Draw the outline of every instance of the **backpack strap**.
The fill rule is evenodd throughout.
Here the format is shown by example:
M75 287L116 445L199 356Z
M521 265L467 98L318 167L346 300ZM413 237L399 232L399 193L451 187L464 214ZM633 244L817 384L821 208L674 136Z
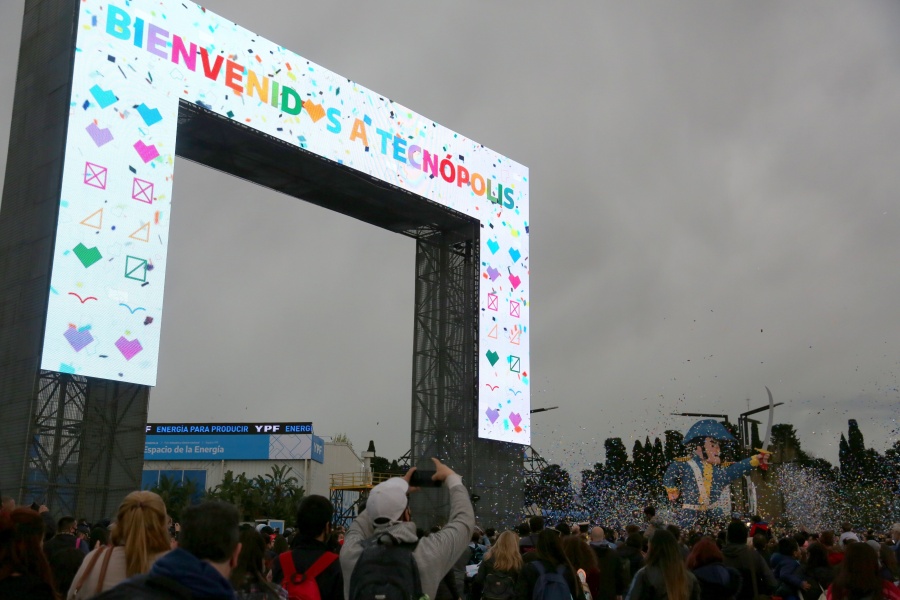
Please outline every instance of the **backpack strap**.
M332 564L339 556L338 554L328 551L326 551L304 572L304 579L314 579Z
M92 571L99 558L107 551L107 546L101 546L94 554L89 562L88 562L86 570L82 574L82 575L76 583L74 587L74 595L77 597L87 578ZM95 595L101 592L99 584L95 590Z
M279 555L279 562L282 568L283 581L289 581L292 576L296 573L296 569L293 560L291 551L285 551Z
M110 548L106 554L103 560L98 578L96 590L98 594L102 591L104 581L111 557L113 553L113 548Z
M302 575L300 581L304 581L310 579L314 579L331 565L340 555L329 551L325 551ZM293 559L292 551L287 551L279 554L279 560L283 573L283 582L291 581L297 571Z

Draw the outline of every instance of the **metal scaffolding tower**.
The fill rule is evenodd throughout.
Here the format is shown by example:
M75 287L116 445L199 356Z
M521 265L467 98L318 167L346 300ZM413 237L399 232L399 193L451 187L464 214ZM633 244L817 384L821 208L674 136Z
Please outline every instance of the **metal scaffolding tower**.
M41 370L29 432L30 445L24 470L22 487L25 501L29 499L52 507L54 513L95 518L112 516L124 496L138 487L134 478L141 470L148 395L146 386L118 383Z
M453 231L417 238L412 416L412 465L421 468L433 468L429 457L438 457L462 475L475 503L477 516L488 524L500 526L513 523L522 507L523 491L521 479L523 446L483 440L477 437L477 419L478 341L477 322L479 278L479 224L473 221ZM444 520L449 513L449 497L444 489L430 490L411 496L410 502L417 525L427 528Z

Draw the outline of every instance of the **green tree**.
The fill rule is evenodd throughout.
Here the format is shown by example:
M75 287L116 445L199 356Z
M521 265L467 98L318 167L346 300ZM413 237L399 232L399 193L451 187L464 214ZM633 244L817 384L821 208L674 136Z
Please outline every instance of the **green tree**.
M659 437L654 439L652 451L652 462L654 471L653 478L657 483L661 482L668 463L666 460L664 449L661 441Z
M214 488L207 490L207 498L221 500L236 506L243 520L251 521L264 515L262 492L257 487L254 482L248 479L243 472L235 475L233 471L229 470L224 473L222 482Z
M542 470L538 482L539 494L542 499L536 503L543 508L561 511L571 508L574 497L574 491L571 484L571 479L567 470L556 464L550 464Z
M344 443L353 446L349 439L346 433L338 433L332 437L332 442L337 443Z
M643 445L640 440L635 440L631 453L633 466L633 473L643 481L649 479L652 466L650 463L648 452L650 448ZM649 446L649 439L646 444Z
M895 490L900 496L900 440L897 440L885 453L885 467L886 477L889 488Z
M168 515L171 516L174 522L180 522L184 510L191 505L193 499L197 493L197 488L195 482L188 480L183 482L179 480L162 475L158 483L149 490L159 495L165 504Z
M372 472L375 473L400 474L400 475L405 474L396 459L390 461L386 458L377 456L372 459L371 466Z
M845 485L865 486L871 486L883 481L886 475L884 462L882 457L875 449L866 449L863 435L855 419L849 419L848 424L848 434L846 438L842 434L839 446L839 455L841 478Z
M743 458L743 450L740 448L738 443L729 441L721 444L720 456L723 462L736 462ZM740 439L737 425L729 422L725 422L721 424L736 440Z
M759 431L759 425L757 422L753 421L750 428L751 447L752 449L761 448L763 444L763 440L760 438Z
M628 466L628 456L627 451L621 439L622 438L607 438L604 443L606 459L605 469L611 474L618 474L624 472Z
M305 491L299 484L298 479L291 474L292 468L286 465L273 465L270 473L259 476L255 479L256 486L261 492L263 507L265 517L285 520L293 525L297 509Z
M777 424L772 426L772 431L770 441L770 450L773 454L772 459L772 463L783 463L799 461L807 461L811 458L807 453L803 451L796 431L793 425L789 424Z
M665 438L665 447L664 452L667 465L677 458L685 456L687 453L683 443L684 437L680 431L672 430L667 430L664 432Z

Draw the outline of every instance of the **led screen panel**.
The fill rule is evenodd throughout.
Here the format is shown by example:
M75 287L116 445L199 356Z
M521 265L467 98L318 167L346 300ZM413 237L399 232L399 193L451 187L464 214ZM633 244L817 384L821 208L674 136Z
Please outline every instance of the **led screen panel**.
M478 219L482 223L479 323L479 436L525 444L530 443L529 276L528 169L483 146L192 3L179 0L132 0L128 2L82 1L80 7L76 55L56 242L42 358L43 369L155 386L161 330L169 228L177 202L172 196L179 100L189 102L265 134Z

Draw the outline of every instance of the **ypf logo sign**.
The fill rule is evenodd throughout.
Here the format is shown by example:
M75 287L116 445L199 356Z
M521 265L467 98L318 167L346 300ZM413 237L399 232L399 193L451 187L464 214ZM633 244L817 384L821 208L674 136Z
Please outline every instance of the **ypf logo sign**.
M323 439L313 435L312 437L311 460L321 463L324 463L324 449L325 447Z

